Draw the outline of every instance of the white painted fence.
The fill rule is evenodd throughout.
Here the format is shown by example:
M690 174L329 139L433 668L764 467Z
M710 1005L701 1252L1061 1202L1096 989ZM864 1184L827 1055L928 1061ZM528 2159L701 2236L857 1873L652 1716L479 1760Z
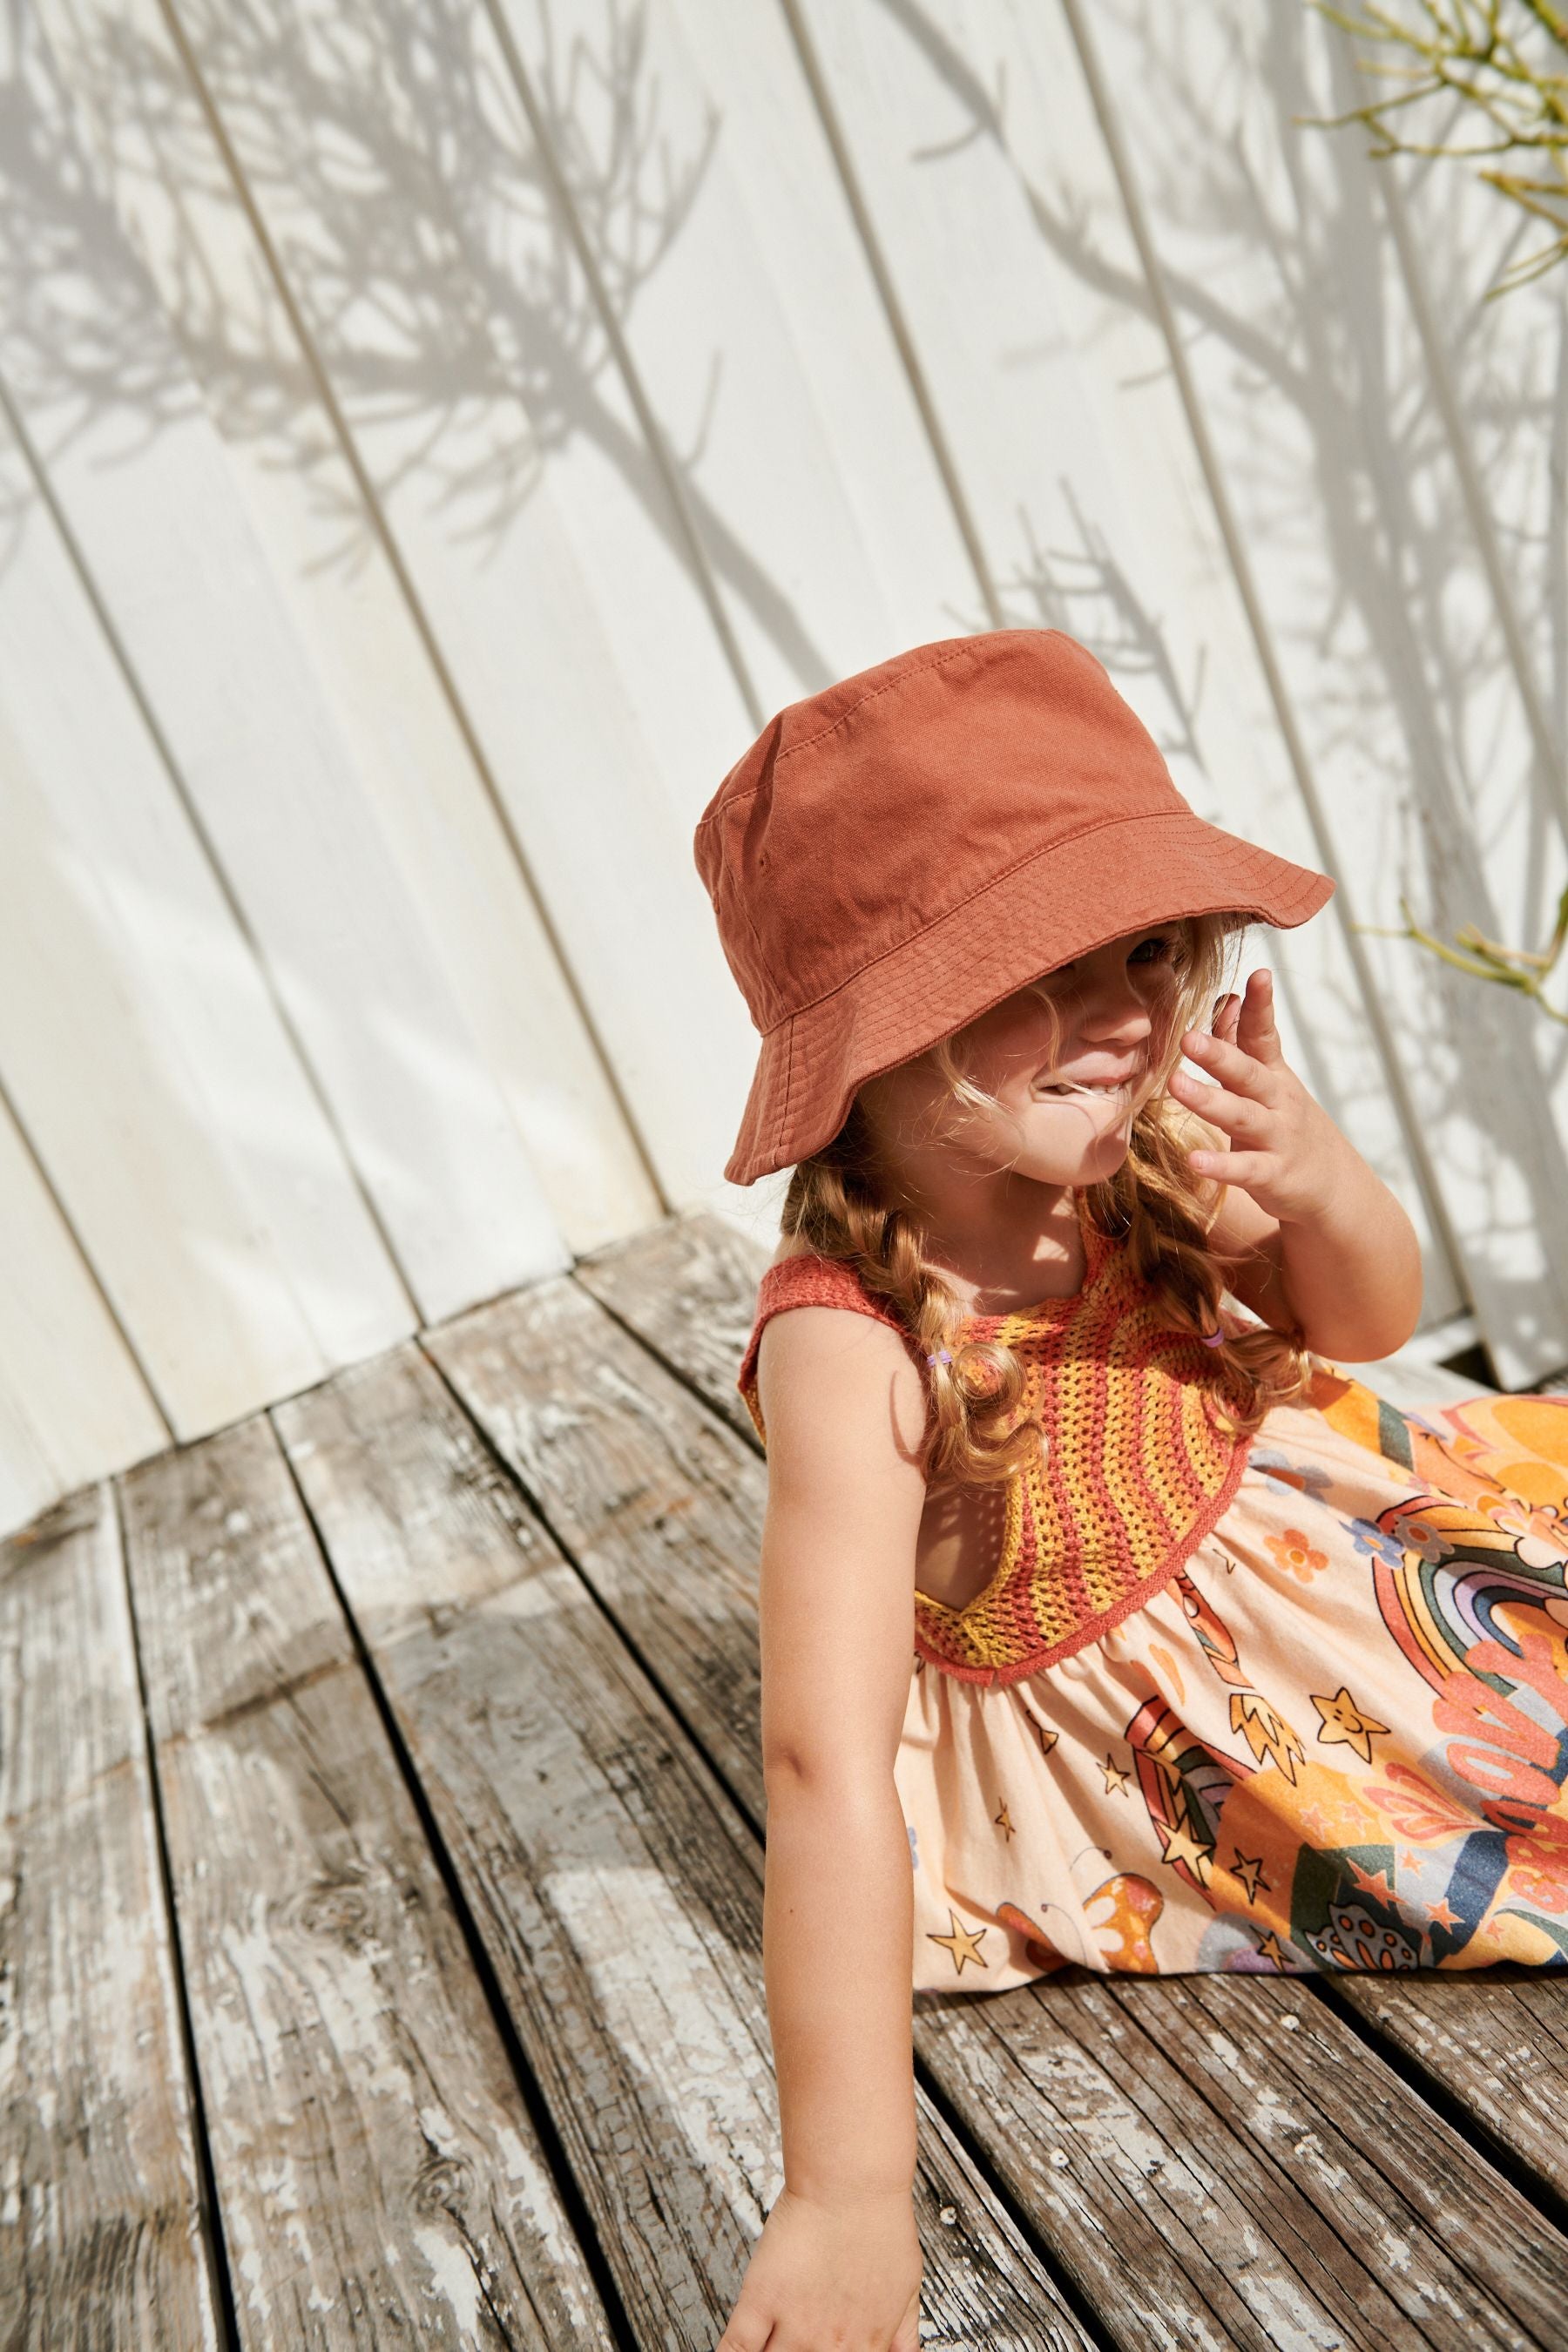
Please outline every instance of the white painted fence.
M431 1320L701 1201L764 1228L780 1185L737 1195L721 1181L754 1052L690 857L690 830L721 772L781 703L919 640L1008 623L1059 624L1100 650L1203 812L1341 877L1335 908L1276 953L1294 1047L1319 1090L1422 1223L1433 1321L1471 1306L1503 1380L1521 1386L1568 1360L1568 1033L1356 925L1396 922L1398 901L1529 944L1564 880L1564 294L1552 278L1490 306L1479 298L1523 224L1458 167L1371 167L1363 133L1302 127L1353 91L1343 46L1288 0L33 0L5 20L0 185L0 1527L94 1474L247 1412Z

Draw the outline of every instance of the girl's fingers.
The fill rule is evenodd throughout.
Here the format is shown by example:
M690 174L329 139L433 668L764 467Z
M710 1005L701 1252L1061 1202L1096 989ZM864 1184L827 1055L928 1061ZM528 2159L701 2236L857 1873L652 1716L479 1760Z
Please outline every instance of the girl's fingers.
M1274 999L1272 975L1266 966L1250 974L1240 1007L1236 1032L1237 1045L1266 1067L1277 1066L1283 1060L1282 1048L1274 1020Z
M1279 1172L1276 1155L1260 1151L1233 1151L1225 1153L1197 1152L1189 1154L1189 1162L1197 1175L1212 1178L1247 1191L1257 1185L1266 1185L1276 1180Z
M1222 1084L1241 1092L1261 1096L1268 1084L1268 1073L1263 1066L1237 1045L1196 1030L1187 1032L1182 1041L1182 1053Z
M715 2352L764 2352L775 2333L771 2316L759 2313L754 2316L752 2306L742 2304L731 2314L724 2333L715 2347Z
M1223 1087L1206 1086L1177 1070L1169 1080L1169 1090L1200 1117L1233 1138L1256 1140L1268 1116L1262 1106L1246 1097L1230 1092Z

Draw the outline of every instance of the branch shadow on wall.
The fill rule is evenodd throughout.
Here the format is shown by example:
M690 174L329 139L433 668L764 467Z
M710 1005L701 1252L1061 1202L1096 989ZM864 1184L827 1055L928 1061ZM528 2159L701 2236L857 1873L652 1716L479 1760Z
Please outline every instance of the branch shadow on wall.
M1141 0L1121 0L1091 20L1174 312L1245 536L1289 591L1269 612L1314 765L1339 779L1330 810L1353 814L1349 879L1363 919L1390 921L1402 887L1441 929L1472 919L1491 934L1534 944L1561 884L1561 829L1542 753L1517 722L1520 680L1482 578L1450 425L1394 268L1380 187L1358 131L1326 133L1301 121L1350 103L1356 78L1347 49L1294 10L1226 6L1205 26ZM1562 604L1565 498L1559 392L1568 362L1568 303L1560 290L1533 289L1531 313L1481 303L1520 228L1457 180L1416 173L1404 199L1421 209L1420 261L1480 493L1505 553L1536 699L1559 728L1546 757L1561 768L1568 676ZM1559 1263L1568 1259L1568 1166L1547 1097L1568 1068L1568 1045L1521 1005L1433 961L1418 967L1431 1016L1400 1040L1418 1112L1451 1135L1487 1117L1487 1097L1511 1092L1510 1124L1531 1129L1533 1167L1500 1145L1490 1220L1506 1264L1508 1231L1533 1228ZM1005 157L1051 262L1106 301L1160 321L1147 278L1130 260L1125 219L1105 220L1055 161L1015 142L1005 69L976 47L962 50L921 0L878 0L983 137ZM1521 1329L1536 1320L1528 1284L1516 1297Z
M625 383L621 347L638 304L702 198L721 124L711 112L682 109L648 66L643 8L605 0L595 37L558 38L545 0L530 9L530 55L497 44L503 12L460 0L350 0L310 12L289 0L184 0L162 19L64 1L46 13L49 40L19 11L0 94L0 304L11 323L6 364L18 397L42 396L63 430L107 407L128 420L127 444L200 394L224 434L260 444L272 463L299 469L336 526L332 562L363 561L375 530L363 489L385 510L412 490L483 561L560 461L588 444L611 468L680 567L739 603L808 688L834 674L788 595L704 492L701 457L725 386L721 320L697 321L714 340L695 413L658 420L652 446ZM375 452L373 482L351 482L322 392L352 441ZM126 223L143 249L156 245L161 305L128 253Z

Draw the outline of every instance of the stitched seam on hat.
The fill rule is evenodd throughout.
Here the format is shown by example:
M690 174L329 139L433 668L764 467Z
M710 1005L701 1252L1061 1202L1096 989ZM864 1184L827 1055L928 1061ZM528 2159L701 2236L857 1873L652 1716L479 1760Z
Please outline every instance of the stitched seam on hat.
M903 671L879 688L868 689L835 721L776 753L773 762L773 772L790 757L837 731L864 704L926 672L942 667L972 650L989 633L982 632L978 635L962 640L952 652L911 670ZM761 790L765 779L733 793L723 803L723 810L714 809L699 823L704 824Z
M793 1012L789 1016L789 1034L785 1040L784 1087L775 1132L774 1150L780 1149L788 1133L788 1110L793 1085L794 1066L793 1034L795 1015Z
M888 947L816 998L795 1007L773 1026L777 1028L784 1018L793 1020L857 982L883 961L900 952L923 936L945 924L980 897L1034 863L1099 831L1127 824L1169 822L1189 816L1203 824L1190 808L1101 819L1042 847L977 885L974 890L915 931ZM1242 842L1244 848L1254 849L1258 845Z

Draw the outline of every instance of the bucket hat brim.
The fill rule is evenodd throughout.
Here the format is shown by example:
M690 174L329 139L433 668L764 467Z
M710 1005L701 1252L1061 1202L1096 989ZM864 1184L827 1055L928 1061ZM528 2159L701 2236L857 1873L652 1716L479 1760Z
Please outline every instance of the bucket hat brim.
M798 1163L838 1134L861 1085L935 1045L1026 984L1128 932L1183 917L1227 913L1282 929L1296 928L1320 910L1333 892L1333 881L1180 809L1110 819L1051 844L984 886L933 922L766 1032L726 1177L742 1187ZM1130 880L1107 889L1121 864Z

